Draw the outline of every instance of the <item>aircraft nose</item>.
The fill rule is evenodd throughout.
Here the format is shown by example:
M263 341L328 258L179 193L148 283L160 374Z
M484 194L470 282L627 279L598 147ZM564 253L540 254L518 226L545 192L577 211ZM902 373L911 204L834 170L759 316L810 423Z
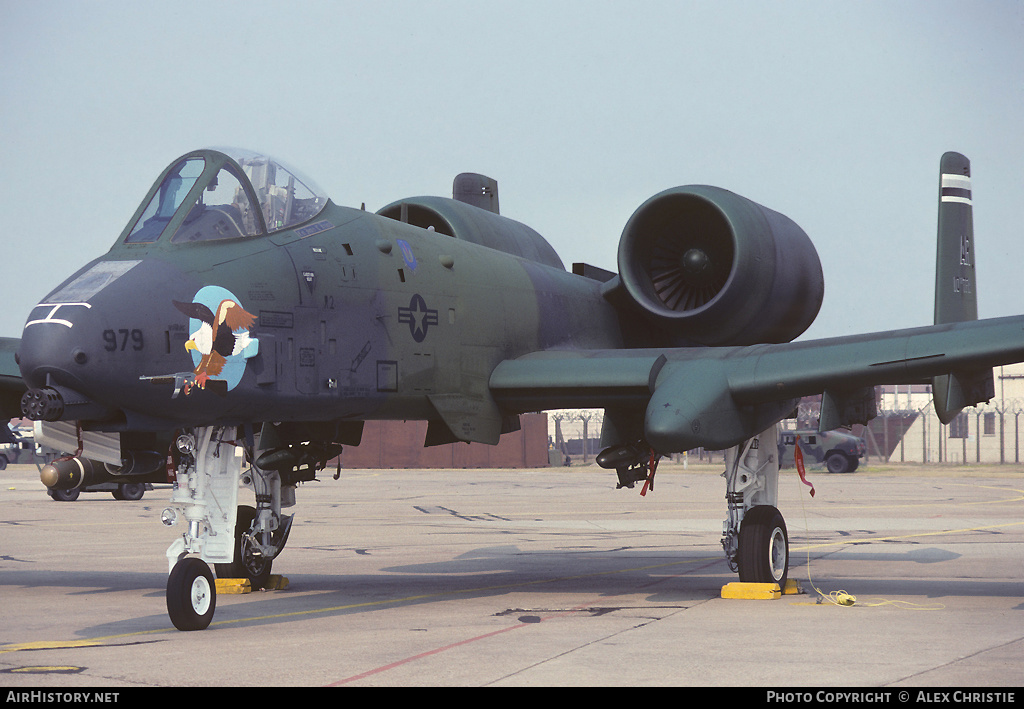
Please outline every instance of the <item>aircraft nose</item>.
M31 311L22 334L17 358L22 376L30 390L23 400L23 414L37 420L63 420L100 419L123 408L123 394L130 384L143 351L145 329L152 319L146 298L149 288L168 288L171 270L147 259L123 261L101 259L90 264L59 286Z
M90 305L86 303L62 303L58 304L39 304L31 313L24 329L18 353L19 364L23 379L32 387L43 387L55 378L66 384L76 379L76 368L86 364L90 358L81 340L82 332L92 329L89 315Z
M163 425L172 393L154 385L155 376L192 368L191 359L185 348L176 345L183 329L182 314L173 304L175 300L188 302L198 289L191 277L162 259L146 258L135 260L96 260L59 286L30 312L17 353L22 376L31 391L23 400L23 413L37 420L75 420L108 421L144 417L147 425Z
M57 304L41 304L32 311L24 330L18 353L18 361L23 378L30 388L21 401L23 414L32 420L59 420L65 418L95 418L107 414L106 408L97 404L85 393L88 389L90 355L88 333L95 331L95 318L88 303L61 303Z

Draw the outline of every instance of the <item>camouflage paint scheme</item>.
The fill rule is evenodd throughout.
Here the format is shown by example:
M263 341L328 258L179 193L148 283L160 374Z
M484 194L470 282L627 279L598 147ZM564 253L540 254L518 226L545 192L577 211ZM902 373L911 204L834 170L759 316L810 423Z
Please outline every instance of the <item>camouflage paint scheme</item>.
M431 422L427 442L472 441L495 443L521 412L553 408L600 407L607 409L606 444L642 443L660 454L734 446L785 417L800 396L823 393L823 428L866 421L875 412L864 403L871 385L935 380L941 411L954 412L990 394L992 366L1024 359L1021 316L975 321L974 289L972 232L959 226L952 252L938 260L937 292L954 305L938 305L935 326L790 344L814 320L824 292L820 266L809 238L788 218L725 190L700 185L667 190L642 205L628 222L619 247L619 276L582 266L569 273L545 240L527 226L465 201L433 197L404 199L373 213L335 205L324 198L306 220L275 232L259 223L250 237L231 230L189 241L178 234L203 221L193 216L220 173L243 174L238 160L218 151L201 149L169 165L113 247L56 288L31 313L21 341L6 339L5 413L13 416L20 391L57 391L66 404L56 419L83 421L83 427L121 433L125 444L153 447L154 436L184 427L292 422L291 438L349 443L358 439L361 420L419 419ZM215 285L257 318L248 334L259 346L242 360L237 382L180 396L174 383L195 366L185 345L195 323L174 306ZM176 165L190 158L203 169L161 231L139 241L131 231ZM704 291L688 300L666 291L674 278ZM944 155L942 173L969 172L965 157ZM9 365L17 350L21 376ZM961 218L970 226L970 204Z
M334 204L310 181L273 159L243 150L197 150L176 160L160 176L114 245L54 289L29 315L21 339L0 340L0 406L7 417L23 414L85 459L91 445L121 480L162 479L170 455L181 485L171 494L190 527L169 549L168 613L180 630L204 629L212 618L215 596L208 560L260 583L287 539L295 490L347 445L358 445L366 420L426 420L425 446L461 441L495 444L502 433L518 429L520 413L560 408L604 408L601 464L617 471L621 488L643 479L646 494L659 456L697 448L738 451L726 468L729 517L722 544L744 580L786 583L788 537L775 494L778 459L759 437L791 413L800 397L821 394L821 430L868 422L875 414L874 385L932 383L936 410L943 422L993 394L992 367L1024 360L1024 315L978 321L969 161L949 152L940 162L935 318L931 326L812 341L795 341L816 318L824 294L824 277L810 238L790 218L722 188L701 185L670 188L648 199L628 218L618 245L618 274L578 263L569 270L535 230L499 214L496 182L470 173L456 177L452 198L418 197L399 200L374 213ZM257 509L236 506L239 479L256 492ZM70 484L67 466L50 470L48 488Z

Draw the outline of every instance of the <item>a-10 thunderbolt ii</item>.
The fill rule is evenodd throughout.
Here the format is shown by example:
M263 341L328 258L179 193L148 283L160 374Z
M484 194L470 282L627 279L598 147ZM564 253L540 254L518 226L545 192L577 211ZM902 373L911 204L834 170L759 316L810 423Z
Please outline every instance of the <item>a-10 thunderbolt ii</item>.
M184 530L168 550L167 609L176 628L207 628L215 611L216 592L209 562L221 573L264 580L288 538L298 483L308 481L347 445L357 445L366 419L427 420L426 446L456 441L495 443L528 411L582 407L606 410L600 465L617 470L620 486L651 479L658 457L695 448L727 450L725 552L741 580L785 584L789 536L777 503L776 426L804 395L822 394L821 431L868 420L875 414L874 384L931 382L940 419L993 396L992 366L1024 360L1024 316L977 321L969 162L952 152L941 159L935 323L928 327L792 343L814 320L823 298L823 272L811 240L791 219L733 193L710 185L672 188L648 199L627 221L618 247L618 275L579 263L568 272L550 245L530 227L499 215L496 182L468 173L455 179L454 198L418 197L396 201L374 213L332 204L315 184L277 161L246 151L206 149L183 155L161 174L109 252L83 266L32 309L20 339L5 341L4 410L36 420L37 440L73 454L43 478L53 488L109 479L175 479L164 521ZM237 504L241 486L253 492L256 506Z

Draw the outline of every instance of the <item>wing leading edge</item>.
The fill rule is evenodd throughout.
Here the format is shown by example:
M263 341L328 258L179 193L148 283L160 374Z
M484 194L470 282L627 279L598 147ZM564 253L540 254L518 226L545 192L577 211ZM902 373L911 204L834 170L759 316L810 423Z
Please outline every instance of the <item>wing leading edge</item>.
M874 385L926 382L931 378L966 371L975 371L1024 360L1024 315L803 342L743 347L539 352L500 363L491 376L490 388L500 407L521 412L551 408L641 408L645 411L644 430L645 440L661 454L699 448L720 449L735 445L784 417L799 397L824 393L834 401L848 401L859 392Z

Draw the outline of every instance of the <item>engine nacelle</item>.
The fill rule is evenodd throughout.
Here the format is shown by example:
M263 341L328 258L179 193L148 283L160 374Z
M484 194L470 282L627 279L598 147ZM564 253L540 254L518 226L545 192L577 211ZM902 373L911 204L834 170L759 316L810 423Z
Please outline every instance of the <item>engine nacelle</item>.
M724 189L710 186L686 186L669 189L647 200L628 220L619 244L618 262L621 281L631 299L662 327L687 340L703 345L740 345L787 342L803 333L818 314L824 294L823 274L817 253L807 234L789 218Z

